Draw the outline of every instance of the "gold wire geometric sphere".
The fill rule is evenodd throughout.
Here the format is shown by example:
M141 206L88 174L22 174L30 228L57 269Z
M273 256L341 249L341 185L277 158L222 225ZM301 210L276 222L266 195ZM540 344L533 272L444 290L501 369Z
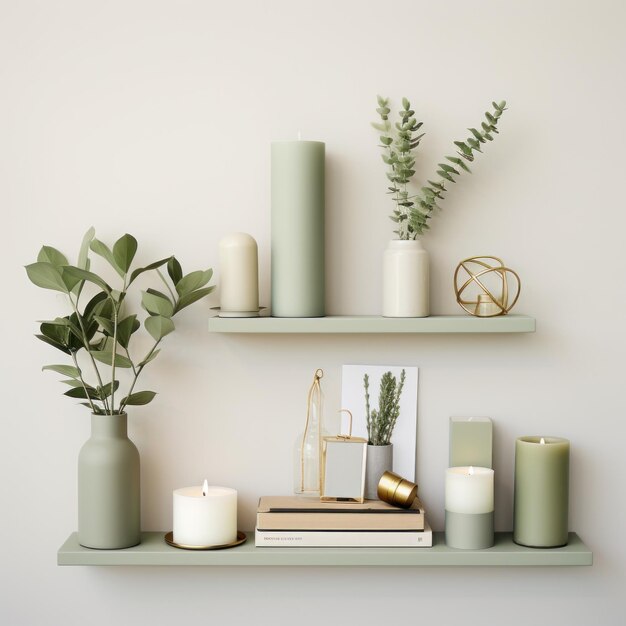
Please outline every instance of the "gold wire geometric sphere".
M465 259L458 264L454 274L454 283L457 302L469 314L480 317L493 317L507 314L516 303L520 295L521 283L519 276L515 271L505 266L503 261L499 258L494 256L478 256ZM514 278L514 288L510 290L509 280ZM460 280L466 281L460 285ZM514 290L515 296L510 295Z

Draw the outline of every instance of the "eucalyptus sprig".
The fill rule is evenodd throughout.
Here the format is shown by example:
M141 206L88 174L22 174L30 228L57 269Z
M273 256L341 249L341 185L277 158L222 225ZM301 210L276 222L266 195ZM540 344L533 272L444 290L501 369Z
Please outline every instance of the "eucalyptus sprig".
M381 119L380 123L376 122L372 123L373 127L380 132L380 146L383 150L382 159L388 166L387 177L391 184L388 188L387 193L392 196L395 206L391 219L398 224L398 230L394 231L402 240L411 238L408 231L409 223L403 218L415 205L414 196L410 196L407 185L415 174L415 151L425 133L416 134L424 124L415 120L415 113L411 108L410 101L406 98L402 98L402 109L398 112L399 120L392 126L389 117L391 111L388 98L377 96L378 106L377 111Z
M405 380L405 370L402 369L399 383L391 371L384 373L381 379L379 397L379 404L378 409L370 409L369 382L369 376L366 372L364 376L365 401L366 405L366 423L368 434L368 444L380 446L389 444L400 412L400 398Z
M71 357L73 364L46 365L41 369L57 372L66 378L61 381L71 387L63 395L87 401L80 402L96 414L118 414L124 412L126 406L149 404L157 393L150 391L134 391L138 379L147 364L156 358L160 351L158 347L162 340L176 328L172 319L176 313L211 293L213 286L206 287L212 277L212 269L191 272L184 275L180 264L173 255L130 271L138 248L137 240L131 234L125 234L116 241L112 248L95 238L95 232L92 227L84 236L76 265L71 265L63 254L53 247L42 246L36 262L26 266L27 275L35 285L65 294L73 311L70 315L41 322L39 339ZM143 356L132 358L130 348L131 338L141 325L137 315L125 312L125 301L129 288L140 275L153 271L165 285L168 294L149 287L142 295L142 307L149 313L142 325L155 342ZM120 278L120 288L116 290L101 277L90 270L90 251L104 258ZM118 368L132 370L131 382L127 393L116 407L115 395L120 383L116 376ZM90 384L78 360L81 351L85 352L94 381ZM81 302L84 288L89 283L97 291L83 307ZM170 283L160 270L161 266L166 266ZM103 374L104 366L110 369L108 379Z
M415 162L412 154L409 162L412 166L409 168L410 176L394 177L403 182L404 188L396 191L398 186L394 179L394 187L388 187L389 193L395 193L394 197L395 207L390 217L398 226L395 232L400 239L415 239L429 229L428 221L434 209L440 209L438 202L443 200L447 182L456 183L455 177L460 176L463 171L471 172L466 162L473 162L476 152L482 152L481 145L494 139L493 135L499 132L497 126L502 113L506 110L506 101L492 102L493 112L485 112L485 120L481 122L481 130L474 128L468 128L472 136L463 141L454 141L458 156L446 156L447 163L439 163L436 173L438 177L436 180L430 180L416 193L411 195L407 192L406 185L415 173L412 168ZM388 121L389 112L388 99L378 97L379 107L377 111L383 120L383 124L373 124L377 130L385 129L386 134L380 137L383 147L389 150L389 154L383 154L383 161L393 168L397 156L391 157L393 150L389 147L394 140L388 142L391 126ZM403 111L410 110L410 103L403 97ZM394 176L393 170L386 174L391 181ZM398 134L402 129L396 124ZM420 135L414 148L419 145Z

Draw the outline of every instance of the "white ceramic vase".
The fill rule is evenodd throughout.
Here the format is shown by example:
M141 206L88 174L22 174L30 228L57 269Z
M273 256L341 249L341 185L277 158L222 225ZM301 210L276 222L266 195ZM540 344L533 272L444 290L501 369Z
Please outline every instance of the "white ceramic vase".
M384 253L383 262L383 309L382 316L387 317L429 317L429 259L428 254L419 240L391 240Z

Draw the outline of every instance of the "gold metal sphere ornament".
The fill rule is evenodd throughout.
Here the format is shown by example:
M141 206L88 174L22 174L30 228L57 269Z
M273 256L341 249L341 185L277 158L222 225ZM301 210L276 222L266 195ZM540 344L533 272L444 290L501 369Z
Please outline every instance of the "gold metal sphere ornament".
M465 259L457 265L454 275L454 282L456 298L459 305L469 314L480 317L493 317L507 314L516 303L520 295L521 283L519 276L515 271L505 266L503 261L499 258L494 256L478 256Z

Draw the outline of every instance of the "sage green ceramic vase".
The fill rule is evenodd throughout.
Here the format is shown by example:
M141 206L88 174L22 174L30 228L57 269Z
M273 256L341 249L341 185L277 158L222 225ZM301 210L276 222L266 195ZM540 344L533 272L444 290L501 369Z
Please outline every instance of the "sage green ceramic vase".
M138 450L127 435L127 414L117 415L91 415L91 435L80 451L78 462L78 529L79 543L86 547L100 549L118 549L130 547L140 543L140 459Z

